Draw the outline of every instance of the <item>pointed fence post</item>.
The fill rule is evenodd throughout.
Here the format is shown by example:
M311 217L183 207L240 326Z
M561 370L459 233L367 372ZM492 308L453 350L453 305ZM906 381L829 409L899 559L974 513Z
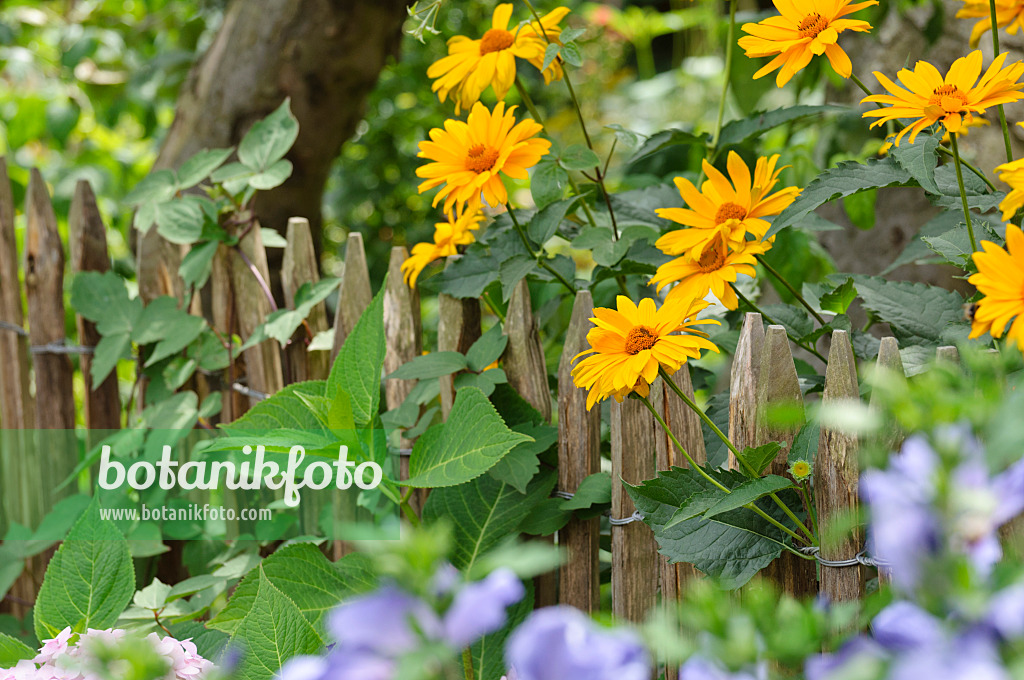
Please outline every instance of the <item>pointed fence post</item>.
M68 224L72 271L76 273L90 271L103 273L110 270L110 260L106 238L106 230L97 206L95 197L90 185L86 180L78 180L69 215ZM84 411L86 425L89 430L111 430L120 428L121 402L116 371L112 371L99 386L94 389L91 371L92 355L84 354L79 358L85 386ZM76 314L79 344L94 348L102 338L93 323Z
M814 483L821 544L821 557L827 560L846 560L855 557L861 549L860 531L842 532L835 525L841 526L857 511L859 482L858 445L856 436L841 432L822 424L818 453L814 469ZM849 332L835 329L832 334L821 405L840 408L859 402L859 390L855 362ZM861 595L861 580L859 566L833 567L821 565L821 592L833 602L856 601Z
M767 419L772 407L783 406L795 407L803 413L803 399L789 341L784 326L770 325L765 332L757 384L757 423L755 445L761 445L774 441L781 442L785 446L768 468L768 473L785 476L788 451L804 420L791 426L773 424ZM791 595L798 596L817 594L817 582L815 562L797 556L786 550L765 569L765 574L783 590Z
M764 331L761 313L746 313L744 318L731 369L730 383L729 424L729 438L740 451L754 443L757 435L757 425L756 408L758 378L760 370L762 348L764 341ZM729 469L738 470L740 466L733 453L729 451Z
M3 325L0 329L0 426L6 430L34 428L34 410L30 392L30 381L29 343L27 333L23 330L24 318L15 231L15 207L5 158L0 155L0 321Z
M951 346L941 346L936 349L936 359L937 363L945 363L949 365L956 366L960 366L960 359L958 349L956 346L949 345Z
M898 343L895 337L890 336L881 338L876 365L879 369L886 369L899 379L905 379L905 371L899 351ZM902 443L902 436L895 421L890 420L885 424L881 435L883 444L891 451L898 450ZM869 408L878 409L876 394L873 390L869 400Z
M574 494L585 477L600 471L600 408L586 409L587 391L575 386L571 374L573 357L588 346L586 336L592 326L593 300L590 292L584 289L576 294L558 370L558 443L559 449L558 488L561 493ZM559 603L570 605L589 613L597 610L599 605L599 542L600 522L598 518L582 520L574 516L558 533L559 543L567 555L559 573Z
M308 220L301 217L289 218L287 229L287 245L284 250L282 263L281 282L287 308L294 309L294 298L301 286L307 283L314 284L320 280L318 263ZM284 348L284 357L288 383L326 379L330 371L330 353L325 351L308 352L308 342L319 333L328 330L326 305L322 302L314 306L302 327L298 329L290 344Z
M351 332L362 314L372 301L372 292L362 236L360 232L353 232L348 235L345 258L345 265L340 288L334 326L334 340L331 356L332 364L345 340Z
M508 344L504 353L503 364L510 385L529 403L540 412L546 422L550 422L552 413L551 397L544 354L539 334L538 321L532 310L532 301L526 280L522 279L516 286L509 301L504 330L508 338Z

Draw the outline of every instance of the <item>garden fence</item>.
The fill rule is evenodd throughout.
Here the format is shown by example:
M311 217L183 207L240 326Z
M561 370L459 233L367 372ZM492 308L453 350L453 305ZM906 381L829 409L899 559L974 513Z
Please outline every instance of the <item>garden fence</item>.
M4 160L0 157L0 423L6 432L36 428L72 430L75 426L75 384L90 386L90 351L101 337L92 323L75 315L77 339L67 337L64 297L66 257L50 195L38 171L32 170L26 193L24 247L19 260L15 237L15 206ZM692 565L667 563L618 480L636 484L669 467L687 464L640 401L611 403L611 591L614 614L627 620L642 621L660 596L671 601L696 574ZM329 329L326 305L318 303L298 336L285 347L271 339L244 351L226 371L226 379L197 373L189 387L203 396L219 388L223 393L222 423L236 419L259 400L295 381L327 378L331 360L373 297L361 234L349 234L334 328L333 352L309 352L303 339ZM779 441L791 445L802 423L794 421L784 427L769 425L765 411L782 403L803 410L804 401L789 340L783 326L764 326L760 314L748 313L744 319L731 370L728 435L739 448ZM247 337L274 308L266 253L258 229L250 229L234 250L221 245L214 262L207 296L194 295L189 312L204 314L221 335ZM577 292L558 370L558 496L569 499L586 477L600 471L600 409L586 410L586 393L574 386L570 373L573 357L585 347L594 303L588 290ZM556 535L567 557L559 572L537 580L537 605L564 603L595 612L599 601L601 519L572 518ZM510 384L550 422L553 413L544 355L526 281L520 281L510 298L504 331L510 337L502 362ZM767 576L795 595L820 592L835 602L860 597L863 581L857 563L863 539L857 534L821 546L819 557L827 562L847 560L854 566L830 566L786 552L767 569ZM852 437L822 425L815 475L817 511L824 537L833 518L848 516L858 501L857 441ZM391 249L384 313L387 374L421 353L420 295L405 285L399 268L408 255L404 246ZM9 520L34 527L47 511L33 490L73 469L78 460L60 459L61 451L32 461L0 453L4 513ZM88 182L78 182L67 220L71 273L109 270L106 231ZM481 334L481 301L439 295L438 350L466 351ZM288 302L303 283L319 280L309 222L296 217L290 221L280 278ZM707 461L700 419L659 379L651 388L651 399L682 445L700 463ZM832 332L822 400L841 403L859 399L857 372L848 332ZM123 405L114 373L95 390L84 390L84 423L90 431L122 428ZM139 262L140 295L145 303L160 295L182 296L174 262L147 254ZM32 602L41 582L47 554L37 556L4 605L9 609ZM387 380L383 385L389 409L399 406L415 385L414 380ZM895 338L882 338L878 362L903 373ZM452 376L440 377L442 412L446 416L455 395ZM692 397L689 367L683 366L674 379ZM768 472L785 475L785 447ZM939 358L957 361L955 347L939 348ZM334 542L335 558L344 553L345 544ZM71 356L78 356L80 376L76 377ZM23 313L22 278L28 310ZM422 507L425 491L413 497ZM126 410L140 409L138 397ZM414 442L401 442L406 453Z

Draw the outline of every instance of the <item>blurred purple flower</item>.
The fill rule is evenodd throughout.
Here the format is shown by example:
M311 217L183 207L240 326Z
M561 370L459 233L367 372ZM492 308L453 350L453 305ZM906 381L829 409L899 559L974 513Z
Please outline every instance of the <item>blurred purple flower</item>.
M897 656L890 667L887 680L920 680L924 678L931 680L1009 680L1010 676L1003 664L996 646L987 635L967 635L937 644L926 644Z
M507 620L506 608L522 599L525 594L525 589L515 573L508 569L502 568L493 572L484 580L466 585L456 595L444 618L444 636L446 641L456 649L465 648L478 639L501 628Z
M600 629L581 612L566 605L538 610L532 613L512 635L506 647L506 663L513 669L518 680L647 680L651 673L649 658L643 646L633 635L623 631L612 631Z
M417 632L431 639L441 638L442 623L432 609L419 599L389 585L369 594L354 598L343 603L330 614L328 628L332 637L337 643L337 649L344 653L371 652L381 656L394 658L417 648L421 639Z
M988 610L983 619L983 624L1000 637L1004 639L1012 639L1024 636L1024 583L1019 583L999 591L992 598Z
M901 651L915 649L926 646L940 646L947 638L942 622L937 618L914 604L904 601L899 601L891 604L876 615L871 624L873 638L878 644L890 651Z
M837 652L815 655L807 658L805 662L805 675L807 680L826 680L857 675L848 672L855 664L864 666L877 664L884 660L886 653L875 641L865 636L861 635L848 640ZM864 674L865 677L873 677L869 674Z
M718 665L700 656L691 656L679 670L679 680L762 680L766 675L766 668L760 669L756 675L743 671L732 673Z

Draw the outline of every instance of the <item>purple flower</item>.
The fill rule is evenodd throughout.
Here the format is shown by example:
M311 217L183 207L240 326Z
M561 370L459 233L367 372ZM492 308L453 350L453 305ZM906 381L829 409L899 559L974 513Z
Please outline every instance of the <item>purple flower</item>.
M1001 590L993 596L988 610L983 619L983 623L991 630L1004 639L1011 639L1024 636L1024 584L1019 583Z
M517 680L647 680L652 672L646 650L634 636L623 631L600 630L586 615L566 605L538 610L532 613L512 635L506 647L506 662L514 670Z
M930 680L1009 680L1010 676L1003 665L997 649L990 639L983 635L970 635L959 637L946 643L923 645L911 651L899 655L891 664L887 680L919 680L923 678Z
M445 641L457 649L465 648L478 639L501 628L506 622L506 607L521 600L525 593L525 589L519 579L511 570L503 568L493 572L484 580L467 585L458 592L444 618Z
M873 639L889 651L900 651L916 649L927 646L939 646L945 641L946 635L941 621L919 607L909 602L899 601L888 606L876 615L871 624Z
M852 669L859 667L871 668L881 663L886 657L885 651L873 640L865 636L857 636L847 641L837 652L817 655L808 657L805 662L805 675L808 680L827 680L849 676L854 677L872 677L877 674L866 673L862 674L850 673Z
M367 651L385 657L395 658L418 647L421 633L431 639L439 639L442 626L437 616L424 602L392 586L386 586L373 593L348 600L331 613L328 625L330 634L337 643L337 649L345 654Z
M691 656L679 670L679 680L758 680L765 675L763 667L757 675L745 672L732 673L700 656Z

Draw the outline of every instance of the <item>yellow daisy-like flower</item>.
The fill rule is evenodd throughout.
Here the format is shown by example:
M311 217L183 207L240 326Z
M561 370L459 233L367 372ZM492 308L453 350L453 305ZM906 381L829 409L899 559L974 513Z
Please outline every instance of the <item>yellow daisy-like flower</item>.
M727 309L737 309L738 299L730 284L736 281L739 273L755 277L756 255L762 254L771 248L771 242L758 240L742 242L738 247L731 248L718 236L697 260L685 256L677 258L659 267L650 283L657 286L658 293L669 283L676 283L665 298L667 302L677 298L687 299L691 298L702 299L711 291Z
M559 23L569 12L569 8L559 7L541 18L540 26L534 21L519 29L508 30L513 4L499 4L494 10L491 27L480 39L474 40L464 36L455 36L448 41L448 56L441 58L429 67L427 74L434 81L432 88L443 103L450 95L456 105L456 114L476 103L486 88L491 86L498 100L502 100L514 83L516 75L516 57L525 59L541 70L548 41L556 41L561 31ZM546 83L562 78L562 68L556 58L542 73Z
M416 175L426 180L419 185L419 193L444 184L433 200L434 207L443 199L446 214L457 204L459 211L480 206L481 198L493 207L507 203L508 196L499 174L518 179L528 178L527 169L535 165L550 150L550 142L536 137L543 127L529 118L516 125L513 105L506 112L504 102L499 102L492 112L479 102L473 106L467 122L451 119L445 121L444 129L435 128L430 131L430 141L420 142L418 156L433 161L417 168Z
M1014 161L997 166L995 170L998 174L999 180L1009 185L1011 190L999 205L1003 221L1009 221L1020 208L1024 206L1024 159Z
M1016 62L1003 69L1006 53L1000 54L982 76L982 53L976 50L954 62L944 78L933 65L923 61L917 62L914 70L902 69L897 75L903 87L898 86L880 72L873 73L890 94L866 96L862 101L891 105L865 112L863 116L879 119L871 124L872 128L891 120L918 119L900 131L895 140L896 147L903 136L909 132L911 144L920 131L939 122L951 133L956 134L973 121L973 114L983 113L987 108L1020 100L1024 95L1019 91L1024 85L1018 81L1024 70L1024 63Z
M592 320L595 326L588 332L587 339L591 348L577 355L573 360L586 356L571 370L575 385L588 390L587 408L612 395L620 402L633 390L645 397L649 394L649 387L658 375L659 367L664 367L667 372L674 373L690 358L699 358L701 349L719 352L717 348L697 326L720 323L713 320L695 320L696 315L710 303L692 299L668 301L658 310L653 300L645 298L636 306L627 296L617 297L617 309L596 308Z
M992 28L989 0L965 0L964 5L957 13L955 18L976 18L980 19L973 28L970 38L970 47L975 48L979 43L981 36ZM995 0L996 22L999 28L1007 28L1008 34L1015 35L1024 25L1024 0Z
M996 338L1001 337L1008 323L1016 317L1006 336L1024 351L1024 234L1019 227L1009 224L1006 231L1006 249L988 241L981 241L983 252L973 253L973 259L979 271L967 279L984 296L977 304L969 337L976 338L987 332Z
M980 117L973 117L969 118L965 118L958 134L958 138L965 138L969 133L969 129L973 127L989 126L991 123L987 119ZM887 154L893 145L893 141L896 135L890 135L880 147L877 153L881 157ZM947 129L939 142L946 144L950 144L950 134Z
M739 39L738 43L748 57L777 56L754 75L755 80L779 68L776 80L777 86L782 87L799 71L807 66L814 56L825 55L836 72L844 78L849 78L853 67L848 56L838 44L838 35L844 31L868 32L872 28L866 21L843 18L866 7L879 4L876 0L850 4L850 0L772 0L780 14L756 23L743 24L742 30L749 34Z
M684 178L676 178L675 183L688 208L665 208L656 210L657 215L691 228L669 232L657 239L656 246L668 255L687 255L692 259L699 259L706 247L721 235L730 245L737 246L745 242L747 233L761 239L771 225L762 218L777 214L789 206L800 192L798 187L787 187L772 193L783 168L776 168L779 155L758 158L752 177L749 169L737 153L730 151L727 162L728 179L705 159L702 167L707 178L699 192L692 182Z
M474 231L478 229L484 217L479 209L465 211L453 221L435 223L434 241L430 243L425 242L414 245L411 254L401 266L404 280L408 286L415 287L418 277L427 265L440 258L456 254L459 245L467 245L475 241Z

